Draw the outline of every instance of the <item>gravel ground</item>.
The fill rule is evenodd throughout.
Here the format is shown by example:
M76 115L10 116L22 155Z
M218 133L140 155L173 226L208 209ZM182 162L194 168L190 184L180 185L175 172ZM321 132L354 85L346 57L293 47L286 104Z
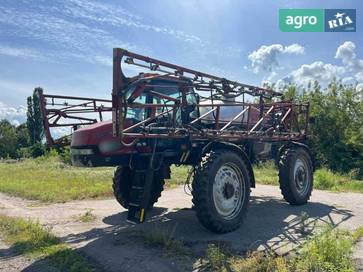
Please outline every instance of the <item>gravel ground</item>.
M248 250L269 248L281 254L285 254L295 247L299 247L306 238L306 234L316 227L328 223L338 227L352 230L363 225L363 194L349 193L334 193L315 190L309 203L302 206L290 206L282 200L278 187L274 186L260 185L253 190L251 203L247 217L244 223L240 229L231 233L220 235L213 234L205 229L199 224L191 207L191 197L185 194L182 187L165 191L153 211L148 214L148 221L141 225L132 225L126 222L126 212L114 199L104 200L88 200L46 205L33 201L29 201L0 194L0 213L15 216L37 219L43 224L52 227L53 232L67 243L98 262L107 271L191 271L196 267L195 259L187 258L171 257L164 253L158 248L146 245L141 238L134 235L140 231L147 235L157 232L163 232L173 238L183 240L191 249L195 256L201 255L209 243L220 243L237 252L244 252ZM0 257L0 271L19 271L26 267L27 271L42 271L33 269L42 261L33 262L18 256L8 257ZM93 222L85 223L77 222L77 216L89 210L97 217ZM363 264L363 241L358 244L355 254L358 263ZM0 255L10 251L4 244L0 244Z

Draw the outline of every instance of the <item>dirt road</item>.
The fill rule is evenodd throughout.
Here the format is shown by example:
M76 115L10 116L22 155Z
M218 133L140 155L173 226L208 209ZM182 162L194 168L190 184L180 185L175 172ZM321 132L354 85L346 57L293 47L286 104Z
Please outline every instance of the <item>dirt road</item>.
M222 235L217 235L209 232L199 224L191 207L191 198L183 192L182 187L165 191L145 224L134 226L125 221L126 213L115 200L97 200L77 201L59 204L42 205L34 201L26 201L0 194L0 212L7 215L25 217L38 219L42 223L53 227L53 232L71 246L91 257L101 264L106 271L190 271L197 265L194 260L186 260L165 256L159 248L145 245L144 241L134 235L138 231L148 234L159 232L164 232L173 237L184 241L196 256L200 255L209 243L221 243L233 250L241 252L251 249L270 248L282 254L301 244L305 237L316 225L321 225L325 222L340 228L353 229L363 225L363 194L347 193L333 193L315 190L309 204L302 206L290 206L282 200L278 187L262 185L252 191L252 199L248 215L242 227L235 232ZM82 223L76 221L75 216L83 214L90 209L97 218L94 222ZM356 252L357 258L362 258L362 248L358 248ZM31 263L26 270L30 272L37 263ZM0 259L0 263L12 258ZM0 249L3 255L8 251Z

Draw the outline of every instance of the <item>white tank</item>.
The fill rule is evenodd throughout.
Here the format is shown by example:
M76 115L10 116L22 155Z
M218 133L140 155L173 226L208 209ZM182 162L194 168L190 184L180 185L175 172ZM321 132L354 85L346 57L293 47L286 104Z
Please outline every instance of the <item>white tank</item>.
M219 117L220 122L226 122L230 121L242 111L245 109L245 106L221 106L220 109L220 119ZM258 113L259 111L254 107L252 107L250 111L250 122L256 122L258 117ZM208 123L208 124L216 122L215 121L214 117L216 113L217 112L214 112L214 116L212 112L206 116L202 119L202 122ZM232 123L241 123L243 117L243 122L246 123L248 119L248 111L246 111L243 116L241 116ZM233 103L234 101L233 100L227 101L229 100L213 100L213 104L218 105ZM199 107L200 115L202 115L206 113L212 109L212 107L208 106L204 106L206 107ZM208 104L212 104L212 101L208 99L209 100L203 100L199 103L202 105Z

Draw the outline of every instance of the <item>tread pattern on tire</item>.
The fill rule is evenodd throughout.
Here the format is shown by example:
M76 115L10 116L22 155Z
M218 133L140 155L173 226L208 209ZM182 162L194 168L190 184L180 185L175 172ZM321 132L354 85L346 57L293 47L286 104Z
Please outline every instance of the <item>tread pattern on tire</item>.
M128 202L129 204L128 195L127 195L131 189L131 172L129 168L118 166L114 172L113 183L112 188L113 186L113 192L116 199L120 204L124 208L128 209ZM165 183L164 179L161 174L157 171L154 175L153 185L152 189L149 203L148 208L152 208L153 206L158 200L164 188ZM127 183L121 183L126 181L127 179Z
M296 156L301 152L305 155L308 161L308 167L309 165L311 176L313 171L312 162L310 156L303 148L299 147L291 147L287 148L283 151L279 160L279 179L280 189L283 196L286 201L292 205L301 205L307 203L310 198L312 192L313 186L313 177L311 177L311 183L305 198L303 199L297 199L294 194L290 185L290 176L292 169L293 165L291 165L291 161L295 161Z
M243 220L246 215L246 212L244 212L242 217L238 224L234 225L226 225L222 222L215 219L208 204L208 180L210 179L209 175L214 161L215 160L224 153L228 152L229 153L234 152L226 149L217 149L205 154L201 161L195 170L194 179L192 185L192 194L193 198L192 201L196 210L197 217L204 227L212 231L218 233L225 233L230 232L240 227ZM248 169L245 162L242 157L238 156L248 172L249 179L247 183L248 185L246 189L248 192L248 198L249 200L251 175L253 175ZM247 210L248 206L248 201L245 207L241 208Z

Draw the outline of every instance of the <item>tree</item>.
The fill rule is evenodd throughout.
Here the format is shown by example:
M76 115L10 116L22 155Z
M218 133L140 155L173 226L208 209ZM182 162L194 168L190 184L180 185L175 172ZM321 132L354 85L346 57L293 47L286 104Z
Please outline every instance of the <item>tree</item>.
M315 123L310 126L312 136L309 141L309 145L315 155L316 161L318 165L326 166L333 170L343 172L354 171L358 176L363 177L363 101L361 100L354 86L344 85L334 79L323 91L318 82L308 86L306 92L298 92L290 86L286 89L285 96L297 101L309 101L311 106L311 116L315 118Z
M5 120L1 120L0 123L0 158L9 158L7 157L15 158L16 156L17 142L17 137L15 128L9 121Z
M34 89L33 95L28 97L27 100L27 126L31 144L40 143L43 137L43 133L42 116L40 108L40 100L39 93L43 91L40 87Z
M17 146L18 150L20 148L28 147L30 144L30 140L27 126L24 122L24 124L22 124L17 127L16 126L17 142Z

